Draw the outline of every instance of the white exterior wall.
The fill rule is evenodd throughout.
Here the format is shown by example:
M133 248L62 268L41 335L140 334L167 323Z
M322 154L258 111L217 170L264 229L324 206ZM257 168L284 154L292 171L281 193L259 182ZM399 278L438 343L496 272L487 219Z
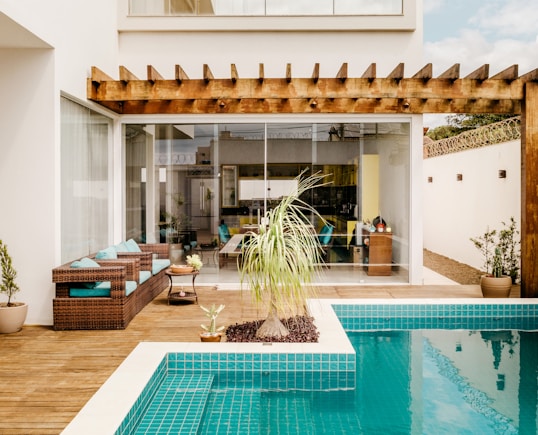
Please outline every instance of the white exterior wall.
M167 79L174 79L174 64L180 64L191 79L202 78L202 66L207 63L216 78L230 78L230 64L235 63L241 78L258 78L258 64L263 63L266 77L275 78L285 77L286 63L292 63L292 77L311 77L315 62L320 64L320 77L335 77L342 64L348 61L348 76L353 77L360 77L372 62L377 62L377 76L382 77L386 76L401 62L405 62L407 75L412 75L421 68L421 38L410 32L396 32L388 34L372 32L327 32L322 34L311 32L224 32L180 32L150 33L131 32L120 34L120 62L141 79L146 78L146 65L151 64Z
M46 1L30 0L18 2L0 0L0 93L3 97L0 101L0 193L1 202L0 225L0 238L7 244L18 274L17 281L21 289L15 299L30 304L26 324L52 324L52 303L54 287L51 281L51 269L59 264L60 252L60 95L64 93L86 101L86 81L92 65L117 69L117 47L116 10L109 0L94 0L90 2L67 0Z
M483 258L469 239L484 234L487 229L502 229L501 221L508 222L512 216L516 219L519 230L521 222L521 141L512 141L507 143L488 146L424 160L424 212L423 216L424 236L424 248L480 269L483 265ZM498 170L507 170L507 178L498 178ZM463 174L462 182L456 180L456 174ZM433 183L426 182L429 176L433 177Z

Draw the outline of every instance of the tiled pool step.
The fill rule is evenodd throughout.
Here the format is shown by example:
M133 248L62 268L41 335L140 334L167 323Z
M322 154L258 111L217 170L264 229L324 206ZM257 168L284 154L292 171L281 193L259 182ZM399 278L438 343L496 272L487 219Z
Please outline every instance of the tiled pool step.
M300 393L291 392L286 399L279 394L264 393L262 400L264 411L261 423L264 434L273 435L286 434L291 433L295 434L310 435L316 433L312 420L311 405L311 401L306 398Z
M200 429L199 435L250 435L260 433L260 390L254 390L232 389L220 390L217 388L211 391L207 404L206 413Z
M207 401L213 380L213 375L169 375L164 378L163 382L156 391L154 399L142 418L136 430L135 435L184 434L197 434Z

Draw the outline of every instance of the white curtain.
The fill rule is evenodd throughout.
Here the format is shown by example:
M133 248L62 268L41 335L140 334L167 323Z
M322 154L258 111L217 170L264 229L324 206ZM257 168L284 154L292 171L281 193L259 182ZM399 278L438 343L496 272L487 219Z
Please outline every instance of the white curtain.
M109 214L111 209L109 205L110 187L109 166L109 150L111 126L111 120L66 98L61 98L61 107L62 124L61 131L61 205L62 260L66 261L92 253L107 246L109 238Z

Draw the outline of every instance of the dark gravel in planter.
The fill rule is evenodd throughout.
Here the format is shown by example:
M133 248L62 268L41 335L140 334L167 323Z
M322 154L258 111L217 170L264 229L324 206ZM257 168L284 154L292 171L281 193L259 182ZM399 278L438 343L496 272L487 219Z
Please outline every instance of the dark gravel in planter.
M290 333L287 337L277 338L269 338L261 339L256 337L256 332L263 322L263 320L253 321L231 325L225 331L227 342L288 342L295 343L318 342L319 333L313 322L313 318L306 316L296 316L286 319L281 319L282 323L287 327Z

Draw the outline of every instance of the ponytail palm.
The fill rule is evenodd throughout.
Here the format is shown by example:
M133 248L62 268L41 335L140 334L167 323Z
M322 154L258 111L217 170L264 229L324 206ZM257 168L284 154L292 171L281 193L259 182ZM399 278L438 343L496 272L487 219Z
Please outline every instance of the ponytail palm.
M288 312L297 313L304 313L306 300L313 291L312 282L322 262L322 247L306 216L311 213L324 220L313 207L300 199L301 195L310 189L328 184L320 182L327 176L317 173L303 179L304 170L297 178L297 189L288 196L283 198L275 208L266 214L269 224L265 226L260 226L258 234L252 234L249 240L243 245L240 273L242 285L246 281L256 302L266 304L268 309L268 316L257 332L257 337L282 337L288 335L288 330L280 321L280 316Z

